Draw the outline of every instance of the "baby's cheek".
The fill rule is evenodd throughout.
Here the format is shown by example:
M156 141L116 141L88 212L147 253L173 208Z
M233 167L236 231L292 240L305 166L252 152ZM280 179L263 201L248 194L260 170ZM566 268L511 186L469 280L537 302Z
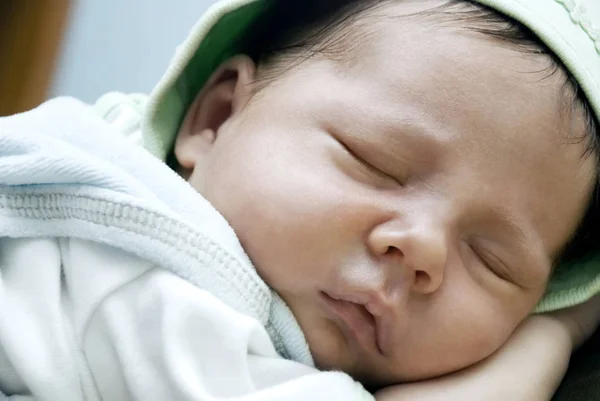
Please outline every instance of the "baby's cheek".
M394 361L400 369L394 369L400 377L410 381L426 379L455 372L482 361L499 349L510 336L520 319L514 316L499 312L493 299L483 297L481 294L468 302L446 299L427 313L420 314L418 318L413 318L408 338L404 342L400 342L398 352L395 356Z
M445 354L453 356L454 364L448 363L449 367L455 370L464 368L482 361L498 350L508 339L520 322L527 316L530 302L528 294L516 293L510 290L501 292L487 282L474 279L475 274L467 269L457 269L452 275L452 280L443 295L433 308L436 314L432 317L431 322L436 322L441 335L447 338Z
M462 369L482 361L500 349L509 339L519 325L526 319L530 312L536 294L516 294L512 297L500 298L482 289L478 289L471 292L466 304L463 299L458 305L464 305L464 309L456 311L454 319L448 321L455 329L450 331L453 345L449 343L448 347L455 349L456 353L455 360L459 363L453 370ZM470 305L478 305L466 307Z
M454 371L462 369L480 362L487 358L499 349L508 339L514 330L514 324L511 320L507 320L497 315L490 314L481 318L478 324L471 324L463 328L461 335L457 334L455 338L455 349L457 350L456 365L448 367L450 371Z
M316 366L322 370L342 370L347 372L351 370L351 363L348 348L342 335L334 324L324 319L319 322L313 319L311 323L309 316L308 319L301 319L300 322L304 332Z
M506 327L498 327L494 329L490 328L486 331L482 330L478 331L474 330L467 335L465 347L462 347L466 357L464 363L465 367L478 363L490 356L500 348L509 339L512 330Z

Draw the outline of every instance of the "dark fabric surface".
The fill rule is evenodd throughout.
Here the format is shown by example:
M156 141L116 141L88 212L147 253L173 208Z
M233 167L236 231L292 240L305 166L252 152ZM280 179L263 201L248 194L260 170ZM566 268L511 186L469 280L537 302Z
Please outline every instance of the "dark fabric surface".
M552 401L600 401L600 331L598 331L583 347L572 356L568 371L564 380Z

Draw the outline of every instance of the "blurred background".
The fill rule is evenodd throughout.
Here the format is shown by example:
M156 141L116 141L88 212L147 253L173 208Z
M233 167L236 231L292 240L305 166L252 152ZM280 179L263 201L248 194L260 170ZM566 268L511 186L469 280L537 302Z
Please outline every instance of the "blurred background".
M185 37L199 17L215 0L0 0L0 115L8 115L31 109L50 97L68 95L89 103L94 101L102 94L109 91L136 92L148 93L163 73L177 46Z

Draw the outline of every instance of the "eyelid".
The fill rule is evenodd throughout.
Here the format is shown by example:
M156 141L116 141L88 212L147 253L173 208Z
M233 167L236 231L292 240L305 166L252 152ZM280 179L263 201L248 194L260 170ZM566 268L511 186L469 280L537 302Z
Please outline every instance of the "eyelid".
M501 279L512 283L514 281L510 274L510 270L506 264L498 257L493 253L488 251L487 249L476 246L469 244L469 246L478 259L487 267L490 271ZM489 259L491 258L495 260L492 263Z
M358 154L348 145L342 140L336 137L336 139L346 152L363 165L378 175L388 180L391 180L398 185L403 186L404 184L398 179L390 174L387 173L374 165Z

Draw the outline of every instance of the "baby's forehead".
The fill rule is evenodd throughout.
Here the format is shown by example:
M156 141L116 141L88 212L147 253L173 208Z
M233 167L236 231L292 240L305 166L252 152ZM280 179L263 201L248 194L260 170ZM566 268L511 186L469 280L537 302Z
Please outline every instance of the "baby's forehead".
M366 6L350 9L323 25L323 22L303 29L304 35L312 39L298 42L308 44L312 48L302 56L312 53L339 61L351 66L362 60L374 56L370 52L375 48L383 46L390 50L398 44L408 41L421 45L425 53L428 49L427 42L431 40L443 40L449 31L460 32L465 35L486 37L488 45L503 46L521 56L536 59L545 64L541 69L556 65L550 51L546 47L530 30L518 22L489 8L476 3L464 2L449 2L445 0L423 0L421 1L395 1L373 2Z

